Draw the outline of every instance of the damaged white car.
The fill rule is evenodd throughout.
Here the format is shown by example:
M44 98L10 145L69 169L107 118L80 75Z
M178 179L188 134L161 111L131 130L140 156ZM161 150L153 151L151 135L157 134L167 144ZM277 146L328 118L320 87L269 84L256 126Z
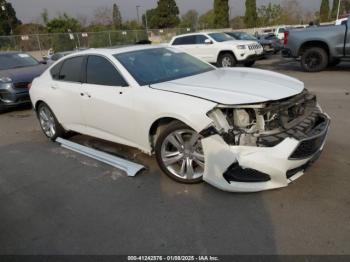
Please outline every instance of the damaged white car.
M53 140L70 130L95 137L138 148L144 152L155 155L162 170L172 179L185 183L196 183L203 180L225 191L238 192L252 192L284 187L291 181L301 176L307 166L317 158L324 146L330 122L329 118L317 104L316 97L305 89L303 83L293 78L272 72L245 68L231 68L219 69L178 50L159 46L139 47L134 46L117 49L91 49L68 56L54 64L41 76L34 81L30 90L30 95L42 128L46 136Z

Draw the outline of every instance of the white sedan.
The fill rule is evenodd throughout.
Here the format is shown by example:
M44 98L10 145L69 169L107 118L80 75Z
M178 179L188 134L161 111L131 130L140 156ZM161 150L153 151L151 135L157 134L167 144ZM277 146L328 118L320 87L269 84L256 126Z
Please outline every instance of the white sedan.
M268 71L244 68L230 68L218 69L206 63L176 49L157 46L136 46L117 49L92 49L70 55L57 62L33 82L30 92L31 99L38 116L44 134L52 140L64 135L69 130L137 148L148 154L155 154L160 167L170 178L185 183L196 183L203 180L225 191L238 192L252 192L283 187L303 174L306 167L317 158L324 145L330 121L317 104L316 98L305 89L303 83L293 78Z

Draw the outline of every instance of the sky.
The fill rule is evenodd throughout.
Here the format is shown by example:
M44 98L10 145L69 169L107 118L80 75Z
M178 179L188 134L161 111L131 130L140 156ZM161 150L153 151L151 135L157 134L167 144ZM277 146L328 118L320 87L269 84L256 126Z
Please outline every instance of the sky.
M153 8L157 5L157 0L6 0L12 4L17 12L17 17L25 23L35 21L39 19L41 13L44 8L48 9L50 17L52 17L59 13L65 12L72 16L85 15L83 16L91 17L95 9L101 7L112 7L113 3L117 3L121 11L123 20L127 20L136 19L137 15L136 10L137 5L141 6L140 9L140 13L143 13L147 9ZM213 0L176 0L180 10L180 15L191 9L195 9L201 14L209 10L213 7ZM243 14L245 9L245 0L230 0L231 12L231 17ZM315 10L319 8L321 0L298 0L302 7L308 10ZM284 0L257 0L257 6L262 5L270 2L279 3Z

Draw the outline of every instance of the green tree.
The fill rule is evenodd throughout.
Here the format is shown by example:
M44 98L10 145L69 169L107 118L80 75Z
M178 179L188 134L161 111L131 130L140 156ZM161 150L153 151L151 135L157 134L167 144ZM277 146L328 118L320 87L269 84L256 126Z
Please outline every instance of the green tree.
M51 20L47 23L48 32L51 33L66 33L70 31L73 32L77 32L81 29L80 26L79 22L75 19L71 17L64 13L63 15L59 15L59 16Z
M331 12L331 17L332 19L336 19L338 10L339 0L333 0L333 4Z
M189 10L188 12L181 17L181 21L180 26L182 28L197 28L198 20L199 16L197 11L195 10Z
M154 9L150 9L146 11L146 15L144 15L142 17L143 24L146 28L146 17L147 15L147 24L148 28L155 29L159 28L158 27L158 19L157 10L156 8Z
M257 23L257 13L256 0L246 0L245 4L246 8L245 14L245 18L244 20L247 27L250 28L255 27Z
M329 5L329 0L323 0L321 1L320 12L320 22L327 22L329 19L330 8Z
M0 35L7 35L11 34L14 31L17 26L21 24L21 21L16 17L16 13L11 3L9 3L5 0L0 0Z
M157 23L159 28L169 28L174 27L178 25L180 21L179 16L179 9L175 1L176 0L159 0L157 8L156 7L158 19Z
M225 28L229 27L229 7L228 0L214 0L214 23L216 28Z
M114 4L113 7L113 25L115 29L121 29L122 27L122 19L121 14L119 8L117 4Z
M215 28L215 23L214 21L215 17L214 10L212 9L207 12L199 17L199 19L198 23L200 28L204 29Z
M266 26L277 25L281 23L282 17L282 8L279 4L275 4L269 3L267 6L263 5L257 10L258 16L258 25L261 26Z
M238 16L234 17L230 22L230 25L232 29L241 29L245 28L244 17L245 16Z

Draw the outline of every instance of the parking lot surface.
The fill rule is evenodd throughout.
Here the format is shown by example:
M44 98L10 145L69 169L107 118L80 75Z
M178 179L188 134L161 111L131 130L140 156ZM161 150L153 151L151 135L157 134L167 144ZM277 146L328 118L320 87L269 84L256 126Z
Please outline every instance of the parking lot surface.
M214 254L218 255L231 254L350 254L350 116L350 63L345 63L321 73L309 74L301 71L298 63L275 56L270 59L259 61L256 67L284 73L304 81L307 88L317 94L322 107L333 118L327 144L320 159L299 179L284 189L251 194L236 194L223 192L204 183L195 185L185 185L174 182L161 173L154 158L130 148L79 135L73 136L71 140L145 164L147 170L132 178L109 166L64 149L57 144L48 141L42 133L32 110L19 110L0 115L0 254Z

